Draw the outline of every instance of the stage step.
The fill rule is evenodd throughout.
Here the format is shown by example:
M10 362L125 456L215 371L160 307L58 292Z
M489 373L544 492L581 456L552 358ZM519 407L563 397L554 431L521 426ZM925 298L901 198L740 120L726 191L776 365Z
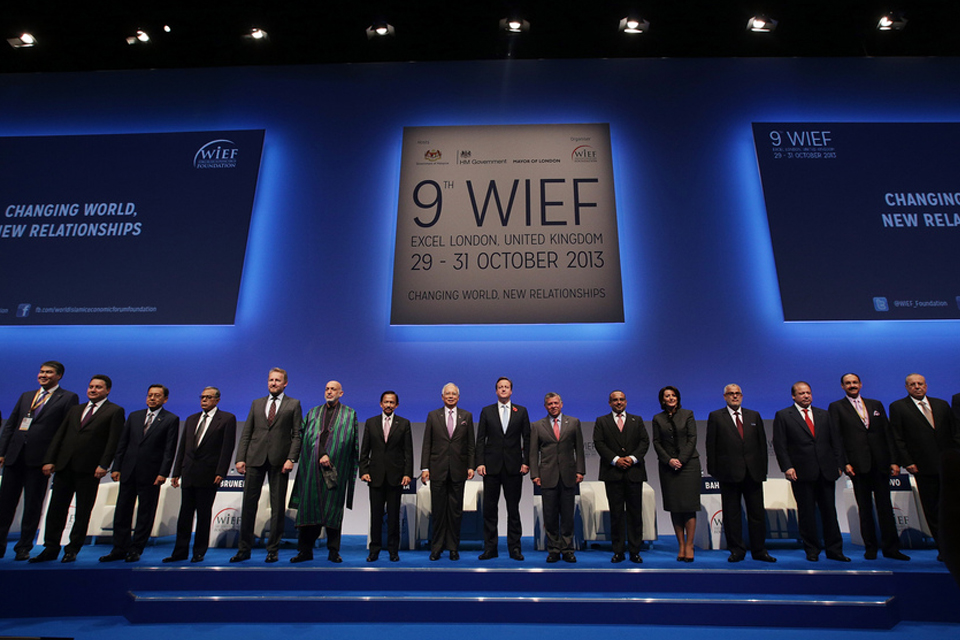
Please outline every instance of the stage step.
M202 619L213 622L356 622L573 623L659 624L889 629L899 622L897 600L884 572L853 573L837 572L751 572L669 571L636 569L585 572L538 570L487 571L358 569L266 570L228 567L190 573L186 590L183 571L154 568L134 571L125 615L133 623L153 623L174 620Z

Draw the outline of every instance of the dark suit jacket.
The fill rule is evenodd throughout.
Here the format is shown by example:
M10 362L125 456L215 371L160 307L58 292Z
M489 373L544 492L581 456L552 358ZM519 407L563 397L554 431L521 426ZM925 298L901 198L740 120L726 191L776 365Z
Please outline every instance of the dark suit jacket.
M960 393L952 395L952 409L954 414L955 424L956 425L960 424Z
M890 428L895 447L897 461L904 467L915 464L920 475L935 475L940 473L940 456L943 451L960 447L960 440L950 406L943 400L927 396L937 429L931 427L922 412L909 395L890 404Z
M392 417L389 438L384 441L382 413L366 420L361 444L359 464L359 476L370 474L370 485L376 487L385 485L399 486L404 476L413 478L412 428L409 420L395 414Z
M888 473L893 459L893 444L885 409L880 401L860 397L869 416L869 430L863 423L855 408L846 397L829 404L829 412L832 422L839 427L844 447L844 462L851 465L857 474L878 470L882 473Z
M623 433L619 429L611 412L596 418L593 436L595 448L600 458L599 480L604 481L621 481L625 476L632 482L644 482L647 478L644 461L644 456L649 448L649 438L642 417L625 412ZM625 471L612 464L613 458L635 456L638 462Z
M185 423L171 477L179 478L184 487L214 488L216 477L226 478L228 472L236 436L236 419L234 415L218 409L210 421L205 434L198 447L196 440L196 432L202 412L189 416Z
M706 441L707 467L708 474L722 482L742 482L748 477L755 482L765 482L768 471L768 449L763 420L758 412L741 407L740 411L744 434L742 439L726 407L708 414Z
M0 457L4 458L4 465L12 465L22 457L27 466L38 467L44 465L44 457L51 442L70 408L78 405L79 400L76 393L58 387L32 422L28 431L19 431L22 420L29 412L37 390L30 391L23 393L0 433Z
M521 475L521 465L529 465L530 441L530 422L527 409L521 405L512 404L507 430L503 432L499 411L499 402L485 407L481 411L477 431L476 454L477 465L486 465L486 474L497 475L502 472L513 475Z
M269 462L272 467L282 467L286 460L298 461L301 447L302 411L300 401L285 395L278 406L272 427L268 425L266 415L269 396L254 400L252 404L238 444L236 460L252 466L261 466Z
M421 466L429 471L430 481L445 481L449 479L455 482L466 481L468 469L475 469L475 440L474 427L471 413L458 408L456 424L452 439L448 434L446 424L446 407L429 412L426 422L422 448Z
M127 418L116 452L116 456L111 471L120 473L121 481L136 479L141 484L152 484L158 476L169 477L175 455L180 423L179 417L166 410L161 408L146 435L142 432L148 410L144 409L133 412Z
M89 403L75 406L70 409L53 438L44 457L44 464L54 464L56 472L67 469L80 473L94 474L98 466L109 470L113 462L124 424L124 409L106 399L96 411L89 423L81 429L80 424Z
M531 440L530 473L531 479L541 478L541 487L553 488L562 480L566 487L576 487L576 474L585 475L584 448L580 422L577 418L561 414L560 437L558 441L554 434L552 424L552 419L549 415L531 425Z
M802 416L793 404L792 405L777 412L774 421L773 445L780 468L784 472L791 468L795 470L799 481L812 482L821 477L834 482L839 476L843 461L842 444L838 429L832 424L828 411L811 406L816 436L812 435Z

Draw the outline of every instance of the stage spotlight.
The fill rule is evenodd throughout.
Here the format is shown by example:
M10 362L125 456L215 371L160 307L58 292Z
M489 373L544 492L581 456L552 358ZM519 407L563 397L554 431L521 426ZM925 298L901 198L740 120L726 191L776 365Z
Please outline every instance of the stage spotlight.
M529 31L531 23L518 17L500 19L499 28L509 34L515 35Z
M761 14L759 14L750 18L747 23L747 30L756 33L768 33L774 31L778 25L778 21Z
M18 37L8 38L7 41L12 48L27 48L35 46L37 42L35 37L31 34L25 32Z
M619 25L619 31L626 34L632 34L632 35L645 33L649 29L650 25L649 21L636 17L629 17L629 16L620 20Z
M881 31L902 30L906 27L907 20L900 11L893 13L889 13L882 16L879 21L877 27Z
M259 28L252 28L250 32L242 37L248 41L253 41L257 42L264 41L268 40L269 37L267 32Z
M126 41L128 45L143 44L150 42L150 38L148 34L144 31L142 29L138 29L135 35L127 37Z
M366 34L368 39L383 37L395 36L395 27L387 22L379 21L366 28Z

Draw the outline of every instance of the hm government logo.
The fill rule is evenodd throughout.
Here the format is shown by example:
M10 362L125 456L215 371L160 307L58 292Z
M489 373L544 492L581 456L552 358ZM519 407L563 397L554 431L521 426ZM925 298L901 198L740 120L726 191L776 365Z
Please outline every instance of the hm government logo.
M580 145L573 150L571 154L571 160L574 162L589 162L594 163L598 162L598 152L590 145Z
M436 149L428 149L424 154L424 159L430 162L438 162L442 157L441 151Z
M230 140L222 139L211 141L202 146L196 153L193 160L193 166L198 169L231 169L236 168L239 154L239 150L236 144Z
M472 156L472 150L461 150L458 155L457 163L459 164L463 163L467 163L471 160Z

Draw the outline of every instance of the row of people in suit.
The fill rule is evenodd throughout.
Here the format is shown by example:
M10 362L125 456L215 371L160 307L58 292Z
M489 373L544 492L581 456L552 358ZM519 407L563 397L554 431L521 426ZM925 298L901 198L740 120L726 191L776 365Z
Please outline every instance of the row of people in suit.
M6 536L22 492L25 508L15 557L26 560L37 530L48 477L56 471L43 552L32 561L55 560L70 501L76 495L77 517L63 561L71 561L82 546L100 479L109 472L120 483L113 550L101 560L138 560L152 528L160 487L170 475L174 486L184 488L175 549L169 561L186 559L195 515L197 521L193 560L202 560L208 543L212 505L220 482L229 470L236 430L236 417L218 409L220 391L210 386L201 395L201 412L188 417L177 449L179 418L163 408L170 392L161 384L148 388L147 407L124 418L124 410L107 400L112 384L107 376L94 376L88 387L88 402L80 406L77 395L59 387L64 365L51 361L40 366L40 390L24 392L0 434L0 462L4 467L0 498L0 534L5 552ZM926 397L925 379L915 373L907 378L908 397L891 404L889 427L882 403L860 397L860 379L855 373L841 377L846 398L833 403L828 412L812 407L812 392L804 381L792 386L795 405L779 412L774 423L774 450L797 498L802 540L809 560L820 555L815 520L819 509L828 558L843 559L831 484L845 471L853 480L868 558L878 551L901 560L886 475L899 473L898 461L917 478L925 513L935 540L938 536L939 452L960 444L957 420L944 401ZM458 408L459 390L452 382L442 389L443 407L427 415L420 480L430 484L434 527L430 559L438 559L444 549L457 559L464 482L478 473L484 481L484 560L497 556L499 494L502 490L507 504L507 548L510 556L522 561L519 503L523 476L529 473L542 492L549 561L573 560L573 495L585 471L580 421L562 413L562 398L553 392L545 397L546 418L531 424L526 408L511 403L512 381L501 377L496 384L497 402L482 409L475 438L471 413ZM239 549L234 561L249 559L259 493L265 478L270 486L271 523L267 562L276 561L283 525L287 480L300 454L303 421L299 401L284 395L287 373L275 367L268 375L268 396L253 401L234 464L246 478ZM736 384L724 388L725 408L711 413L707 428L708 472L719 480L731 562L746 556L740 529L740 502L746 507L753 558L773 562L764 546L762 483L767 475L766 437L759 413L741 407L742 393ZM641 563L643 457L650 443L641 417L626 413L626 396L615 390L608 399L612 411L596 419L594 437L611 511L614 562L624 561L627 548L633 561ZM356 472L370 485L372 538L368 560L376 560L382 547L378 523L385 509L388 516L388 550L392 560L398 559L400 493L414 478L410 422L394 413L400 399L392 390L381 395L381 414L367 420L359 455L348 472L350 497ZM692 506L670 507L699 500L699 483L682 482L672 498L666 495L679 471L699 470L693 413L680 408L679 390L666 386L659 394L664 411L653 423L666 509L683 517L674 520L682 559L692 559ZM339 526L345 497L323 494L335 515L320 517L328 531L329 557L339 559ZM356 415L346 408L353 421L344 420L341 450L357 449ZM333 380L326 389L327 407L341 415L342 387ZM877 543L870 498L877 502L882 545ZM313 539L301 542L299 558L312 557ZM139 501L136 531L131 531L134 503ZM321 467L326 450L313 456Z

